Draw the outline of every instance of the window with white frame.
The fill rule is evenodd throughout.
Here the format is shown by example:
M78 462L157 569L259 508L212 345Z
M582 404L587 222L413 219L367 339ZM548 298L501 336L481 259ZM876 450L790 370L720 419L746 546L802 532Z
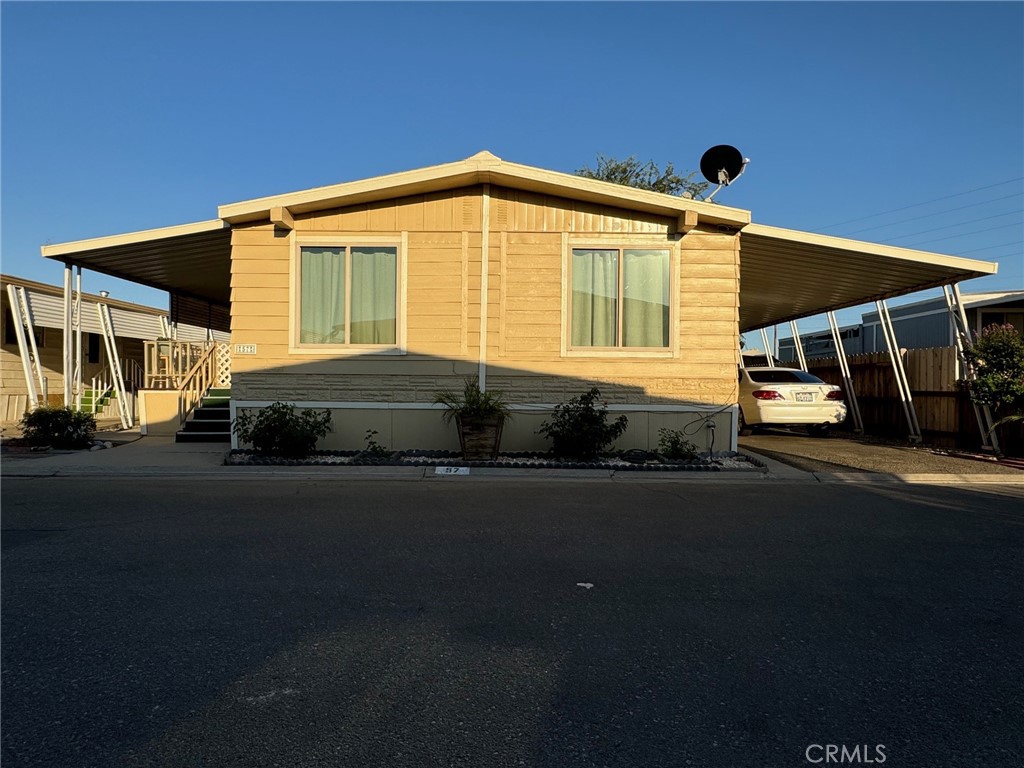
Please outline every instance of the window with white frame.
M395 346L397 342L397 326L398 248L394 246L365 245L324 246L303 244L300 248L297 269L298 297L298 342L300 346Z
M573 349L589 348L612 349L628 348L663 349L670 347L670 298L671 288L670 251L666 249L610 248L573 248L571 253L570 344Z

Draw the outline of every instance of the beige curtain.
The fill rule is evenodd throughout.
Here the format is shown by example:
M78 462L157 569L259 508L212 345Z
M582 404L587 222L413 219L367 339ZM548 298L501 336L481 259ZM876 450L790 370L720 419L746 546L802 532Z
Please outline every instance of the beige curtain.
M352 263L351 270L351 344L396 344L396 295L397 249L393 247L352 247L351 252Z
M618 250L572 249L571 344L575 347L612 347L617 345L618 265Z
M658 250L624 250L623 258L623 347L667 347L669 343L669 252Z
M336 248L302 248L300 258L300 344L345 344L345 250Z

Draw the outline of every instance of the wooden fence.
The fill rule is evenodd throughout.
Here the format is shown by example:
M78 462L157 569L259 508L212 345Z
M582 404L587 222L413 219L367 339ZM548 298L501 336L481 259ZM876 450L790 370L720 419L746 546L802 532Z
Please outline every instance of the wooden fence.
M903 358L915 408L925 442L931 445L975 449L981 445L980 432L970 400L959 384L960 368L955 347L906 349ZM908 431L888 353L868 353L848 356L852 379L867 433L894 436L906 435ZM808 359L808 371L829 383L843 386L838 358ZM1024 430L1018 425L1009 425L998 430L1001 446L1007 453L1018 455L1024 448ZM852 419L846 425L852 427Z

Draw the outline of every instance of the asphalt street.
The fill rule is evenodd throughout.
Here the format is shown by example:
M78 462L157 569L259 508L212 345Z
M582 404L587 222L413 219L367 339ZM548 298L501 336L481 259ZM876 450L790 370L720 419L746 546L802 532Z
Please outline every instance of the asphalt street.
M4 767L293 766L808 766L832 744L892 766L1019 766L1024 763L1024 488L989 485L966 489L891 484L582 482L571 480L419 483L369 479L104 477L5 479L2 488L2 763Z

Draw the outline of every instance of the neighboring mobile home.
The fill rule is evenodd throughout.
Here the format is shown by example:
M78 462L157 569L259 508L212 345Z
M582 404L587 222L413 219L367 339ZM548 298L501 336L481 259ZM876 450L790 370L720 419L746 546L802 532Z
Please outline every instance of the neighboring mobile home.
M596 385L612 410L629 415L629 428L616 447L656 447L659 427L686 429L700 447L733 445L739 332L786 319L991 273L992 264L753 225L749 212L510 163L484 152L460 162L222 206L212 221L42 248L45 256L162 288L185 301L231 311L231 406L237 410L283 401L333 410L334 430L322 447L363 448L366 429L378 430L378 441L395 448L456 448L455 428L443 426L433 399L437 389L460 386L465 376L478 376L485 388L502 390L514 406L515 419L505 430L504 449L543 448L536 429L553 406Z
M954 329L944 298L938 297L890 308L893 325L902 348L908 349L946 347L955 345ZM983 327L994 324L1010 324L1024 334L1024 290L962 294L962 301L969 329L979 336ZM863 313L860 324L845 326L840 330L847 355L886 351L877 311ZM836 356L836 349L830 330L801 333L801 341L807 358ZM791 362L796 359L793 337L779 338L778 359Z
M2 309L3 337L0 349L0 417L6 425L18 423L29 405L29 390L15 324L16 313L11 305L8 285L23 291L32 327L43 386L36 385L37 394L49 405L63 405L64 374L63 365L64 328L63 317L63 288L17 277L0 274L0 305ZM125 382L132 393L144 384L144 342L171 334L167 311L83 292L81 310L82 348L81 352L83 388L108 391L111 383L110 362L103 341L98 309L101 304L109 307L116 356L120 362ZM175 338L184 341L203 341L209 336L207 329L182 323L173 330ZM219 339L226 341L228 336L220 332ZM98 402L98 410L102 415L103 405Z

